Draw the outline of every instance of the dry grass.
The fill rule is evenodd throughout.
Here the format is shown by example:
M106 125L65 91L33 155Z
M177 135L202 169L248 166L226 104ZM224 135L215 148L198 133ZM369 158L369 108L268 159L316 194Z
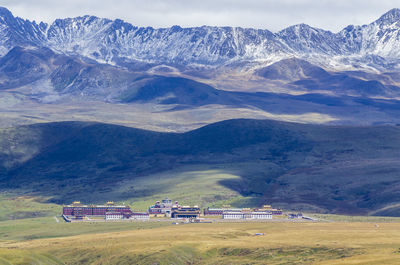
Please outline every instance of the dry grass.
M253 223L241 224L235 223L225 224L217 223L215 224L196 224L100 234L91 234L60 238L43 239L13 243L7 242L2 243L0 251L0 262L6 260L12 264L23 264L28 261L34 264L41 260L71 264L223 264L388 264L400 264L400 223L381 223L377 226L373 223ZM257 232L265 233L265 236L253 236Z

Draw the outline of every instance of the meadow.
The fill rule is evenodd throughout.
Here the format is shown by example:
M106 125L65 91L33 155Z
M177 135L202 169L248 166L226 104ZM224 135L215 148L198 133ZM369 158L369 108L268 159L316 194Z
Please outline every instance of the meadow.
M57 223L49 217L4 222L0 222L0 230L8 232L8 237L1 236L0 247L0 264L400 264L400 222L368 222L368 217L360 217L364 222L284 222L187 224L173 225L169 222L125 223ZM24 237L23 234L36 235L36 239ZM265 235L256 236L257 232Z

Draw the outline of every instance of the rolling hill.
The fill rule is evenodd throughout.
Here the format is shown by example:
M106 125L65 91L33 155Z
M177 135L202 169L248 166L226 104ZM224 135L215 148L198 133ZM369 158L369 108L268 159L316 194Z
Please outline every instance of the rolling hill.
M201 205L229 201L254 206L270 202L286 208L322 212L355 214L400 215L397 204L400 199L398 174L399 174L400 127L390 126L361 127L308 125L264 120L229 120L184 133L161 133L107 124L76 122L67 122L29 125L0 130L1 189L22 191L52 197L51 202L65 203L75 200L98 202L106 200L133 200L138 201L169 194L183 197L190 201L200 200ZM182 196L187 191L196 189L206 191L207 197L200 194ZM206 188L203 178L210 182ZM213 174L220 176L212 181ZM230 194L220 194L221 190Z

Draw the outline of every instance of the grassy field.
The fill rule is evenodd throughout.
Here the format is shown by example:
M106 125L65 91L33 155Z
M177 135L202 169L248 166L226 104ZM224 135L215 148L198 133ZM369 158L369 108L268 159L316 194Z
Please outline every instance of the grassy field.
M400 223L343 222L321 223L238 223L188 224L171 226L166 223L82 224L52 223L42 218L38 221L46 225L40 228L47 230L49 234L42 233L43 238L27 240L17 233L22 229L17 225L12 229L10 222L2 222L1 232L9 225L10 238L0 242L0 264L400 264ZM35 221L24 219L25 224L30 227L27 231L34 232ZM54 237L57 233L70 236ZM264 236L255 236L255 233L264 233Z
M19 219L40 217L49 216L60 215L62 206L50 203L46 203L47 198L40 197L36 196L23 196L11 193L2 193L0 196L0 221Z
M16 242L36 239L47 238L61 237L78 235L94 233L119 231L137 229L151 228L169 225L172 223L168 222L112 222L104 223L106 222L80 223L65 223L62 218L58 216L59 223L55 221L57 220L53 217L47 217L23 219L17 220L0 222L0 242Z
M362 222L375 223L373 222L380 223L400 223L400 217L396 217L374 216L353 216L343 215L327 214L323 214L307 213L303 215L316 219L321 222Z
M237 192L222 185L220 181L236 181L240 180L240 176L232 171L225 170L217 165L213 165L210 170L206 170L201 166L188 166L173 170L125 181L118 185L111 196L115 197L122 194L132 194L132 199L122 201L138 210L145 210L156 201L162 200L166 197L176 200L185 205L198 205L201 207L207 207L220 206L230 204L237 206L248 206L247 202L253 198L244 198ZM156 195L154 191L160 191Z

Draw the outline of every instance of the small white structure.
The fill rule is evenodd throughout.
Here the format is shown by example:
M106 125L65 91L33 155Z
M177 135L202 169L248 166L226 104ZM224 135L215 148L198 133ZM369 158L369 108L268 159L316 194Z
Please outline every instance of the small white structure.
M107 214L106 212L105 219L106 220L122 220L124 216L122 213L116 212L108 212Z
M149 220L149 218L150 218L148 213L132 213L132 215L128 218L131 220Z

